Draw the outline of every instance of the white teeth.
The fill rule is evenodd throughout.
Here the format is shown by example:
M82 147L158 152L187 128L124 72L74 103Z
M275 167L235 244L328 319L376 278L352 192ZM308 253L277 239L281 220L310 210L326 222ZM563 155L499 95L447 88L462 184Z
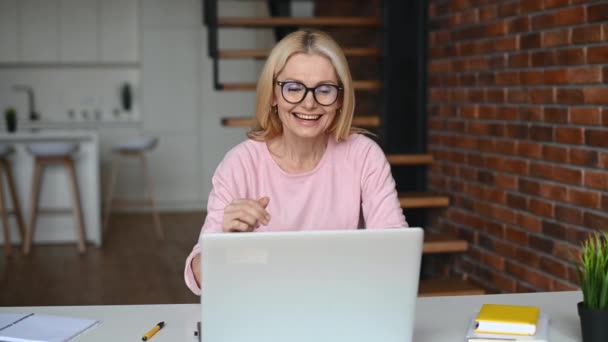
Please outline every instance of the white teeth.
M307 120L317 120L322 116L320 115L313 115L297 113L294 113L294 115L300 119Z

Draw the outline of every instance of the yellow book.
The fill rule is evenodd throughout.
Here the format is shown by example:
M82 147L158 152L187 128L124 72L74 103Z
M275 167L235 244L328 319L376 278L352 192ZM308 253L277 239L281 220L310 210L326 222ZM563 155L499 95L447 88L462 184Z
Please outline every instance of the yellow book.
M535 335L540 311L539 307L527 306L506 305L494 304L483 304L476 318L476 324L475 333L482 333L505 334L520 335Z

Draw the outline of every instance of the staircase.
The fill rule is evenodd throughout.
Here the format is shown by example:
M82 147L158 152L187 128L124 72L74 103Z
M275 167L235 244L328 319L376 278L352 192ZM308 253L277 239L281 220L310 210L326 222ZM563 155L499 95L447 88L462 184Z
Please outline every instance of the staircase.
M285 16L265 17L238 17L222 18L217 15L218 0L204 0L204 16L207 27L209 56L214 60L214 86L216 90L231 91L255 91L256 83L220 83L219 78L219 59L265 59L268 55L270 50L260 49L238 49L222 50L218 48L218 30L229 27L252 28L302 27L333 28L363 28L377 30L384 24L380 17L311 17L301 18ZM419 296L466 295L485 294L484 290L461 277L452 279L448 267L441 276L421 280ZM437 210L449 206L450 199L446 195L429 193L424 190L426 183L425 177L417 177L422 180L414 187L416 191L409 191L410 186L400 186L399 178L395 176L397 183L401 207L408 210ZM446 234L436 234L426 232L423 252L425 257L441 254L448 256L466 252L468 248L468 241ZM418 174L425 174L425 168L433 162L433 155L421 153L389 153L386 156L393 170L404 170L415 169ZM353 120L353 126L365 128L382 136L383 132L383 119L386 127L387 116L379 113L359 114ZM343 48L347 58L369 58L377 60L385 55L381 49L366 47L351 47L347 46ZM377 93L383 89L383 82L376 80L354 80L354 86L358 96L363 93ZM252 115L224 117L221 124L228 127L252 127L254 122ZM410 213L406 212L409 221Z

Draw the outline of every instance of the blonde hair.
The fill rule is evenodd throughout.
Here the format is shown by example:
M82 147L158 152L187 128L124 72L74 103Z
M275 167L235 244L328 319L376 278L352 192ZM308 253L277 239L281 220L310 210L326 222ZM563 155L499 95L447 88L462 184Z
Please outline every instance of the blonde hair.
M316 30L300 30L290 34L277 43L268 57L257 84L256 105L256 114L255 127L246 135L251 139L263 141L271 139L282 134L282 124L273 106L274 89L277 75L282 71L290 57L297 53L312 54L323 56L329 59L333 65L338 77L340 85L343 89L338 101L342 101L336 115L327 132L332 133L337 142L347 139L351 133L366 131L352 127L355 104L354 92L351 74L344 53L338 44L326 33Z

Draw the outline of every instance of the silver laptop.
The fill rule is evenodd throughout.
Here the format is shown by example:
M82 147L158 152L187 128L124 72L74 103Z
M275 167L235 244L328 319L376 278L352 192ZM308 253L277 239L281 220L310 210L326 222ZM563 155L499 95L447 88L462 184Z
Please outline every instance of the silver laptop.
M202 249L202 342L407 342L412 340L423 240L423 230L419 228L400 228L396 229L362 230L205 234L201 237Z

